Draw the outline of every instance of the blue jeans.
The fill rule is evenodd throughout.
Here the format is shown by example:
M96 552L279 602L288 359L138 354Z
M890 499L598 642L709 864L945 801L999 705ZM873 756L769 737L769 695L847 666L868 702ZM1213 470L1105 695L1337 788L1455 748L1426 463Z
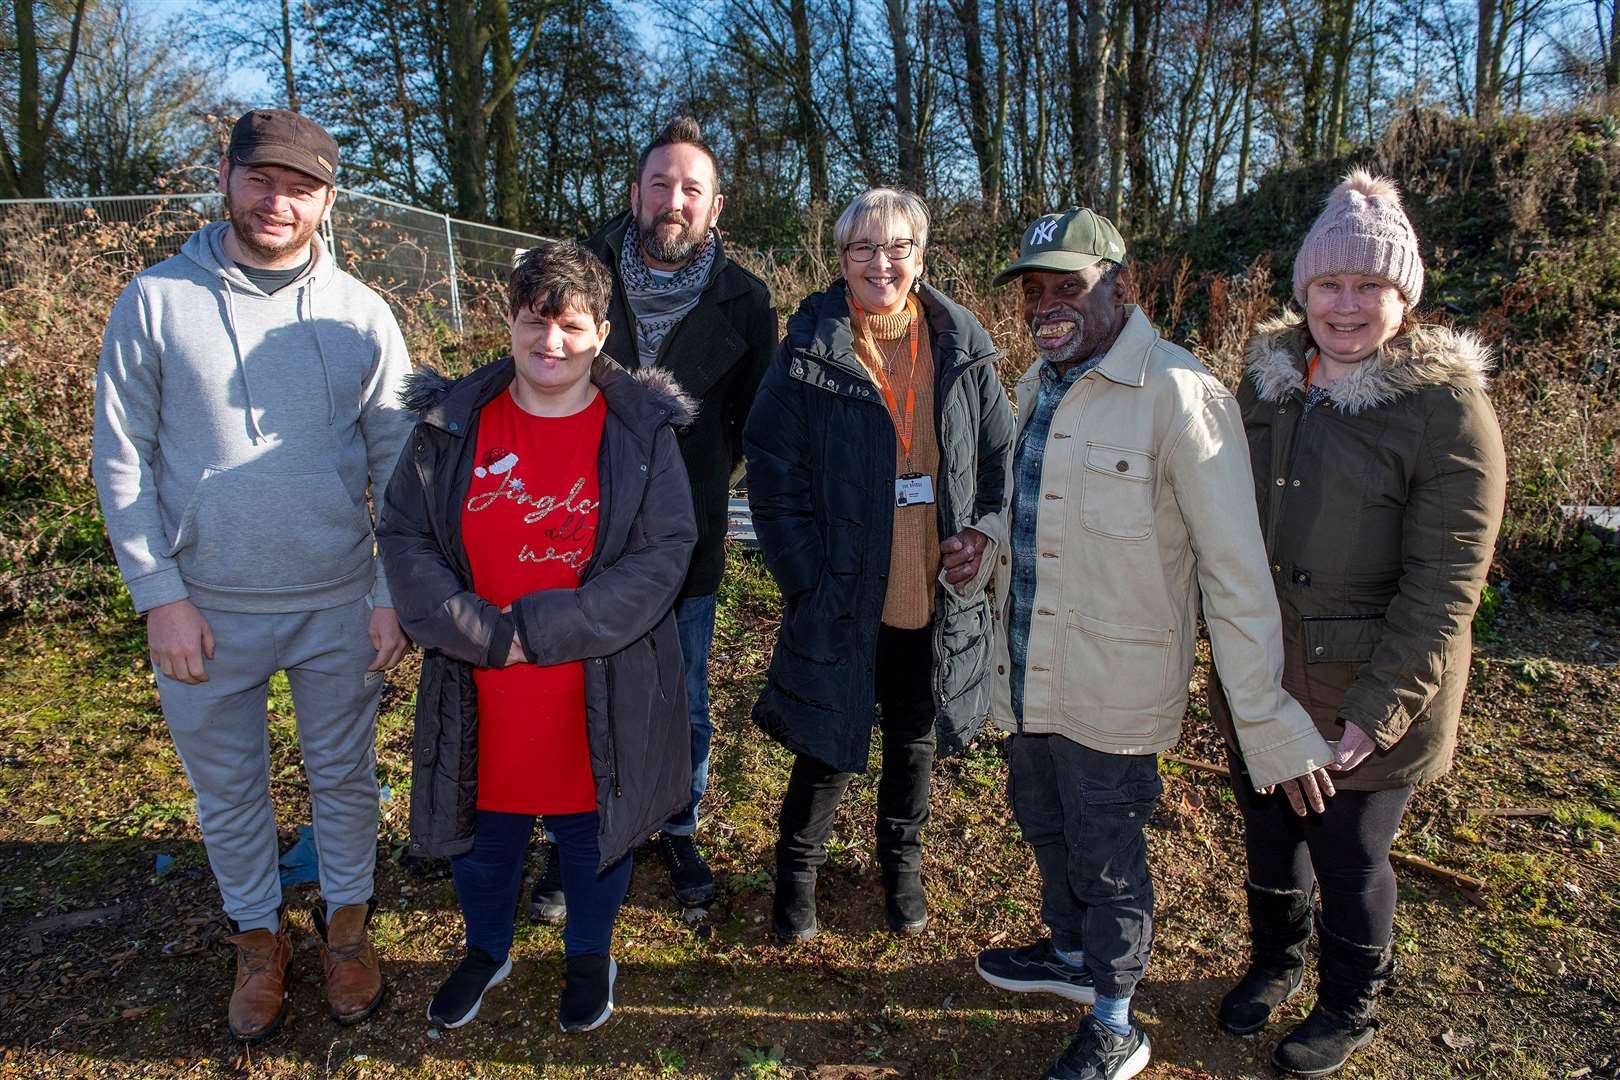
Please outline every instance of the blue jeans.
M680 600L675 607L678 633L684 660L684 678L690 716L692 776L691 800L687 809L669 820L662 830L671 835L693 835L697 829L699 805L707 787L712 726L709 707L708 662L714 632L717 598L714 593Z
M500 962L510 953L514 934L514 916L526 854L535 823L535 816L478 810L472 850L451 859L452 876L466 924L466 943ZM598 877L597 868L600 857L597 841L598 814L594 812L546 816L547 831L554 834L559 847L562 882L568 913L563 935L566 956L608 955L613 925L629 886L633 861L628 855Z

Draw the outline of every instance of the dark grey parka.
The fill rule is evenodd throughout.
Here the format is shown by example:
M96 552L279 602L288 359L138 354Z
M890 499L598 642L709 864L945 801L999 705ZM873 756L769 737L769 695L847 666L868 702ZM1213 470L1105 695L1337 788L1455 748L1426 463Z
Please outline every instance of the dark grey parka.
M425 652L416 703L410 818L411 849L415 854L445 858L471 849L477 803L478 717L473 668L500 665L516 635L529 662L543 666L584 659L588 745L596 792L601 869L619 861L690 799L690 734L680 649L673 610L697 535L690 493L673 428L691 421L692 406L666 374L655 369L631 375L608 359L598 358L590 375L608 405L598 462L601 504L595 551L578 588L535 591L518 599L509 616L474 592L461 534L461 510L475 461L480 410L511 384L514 361L506 357L453 382L430 370L414 373L402 401L420 417L389 483L377 538L402 627Z
M881 395L855 354L844 284L840 281L803 301L764 380L744 432L750 506L762 553L783 594L784 613L765 688L752 711L755 722L793 752L810 756L844 772L865 770L874 715L876 643L887 586L894 512L895 426ZM1004 546L1008 454L1013 434L1013 413L994 366L1000 354L972 314L924 283L918 293L934 349L936 428L942 458L937 483L941 540L971 526ZM936 594L932 680L939 752L961 751L978 731L990 707L991 616L983 586L998 552L991 548L965 597L939 583Z

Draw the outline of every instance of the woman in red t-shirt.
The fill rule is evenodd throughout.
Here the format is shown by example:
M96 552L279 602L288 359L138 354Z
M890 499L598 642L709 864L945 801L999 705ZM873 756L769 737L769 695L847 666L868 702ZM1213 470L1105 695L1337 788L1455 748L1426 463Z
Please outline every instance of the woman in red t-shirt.
M690 755L679 646L671 612L697 533L672 425L691 420L679 390L657 373L632 375L597 357L610 327L604 318L612 286L605 267L577 243L545 243L527 253L511 274L511 354L453 384L429 373L415 382L406 401L422 418L389 487L379 537L403 626L428 652L419 689L412 803L412 846L426 854L448 854L467 929L467 955L434 996L427 1018L450 1028L472 1020L486 991L510 973L514 910L526 853L537 815L557 838L569 916L564 932L567 974L558 1017L564 1030L590 1030L609 1018L613 1000L612 926L629 884L632 848L681 805L690 784Z

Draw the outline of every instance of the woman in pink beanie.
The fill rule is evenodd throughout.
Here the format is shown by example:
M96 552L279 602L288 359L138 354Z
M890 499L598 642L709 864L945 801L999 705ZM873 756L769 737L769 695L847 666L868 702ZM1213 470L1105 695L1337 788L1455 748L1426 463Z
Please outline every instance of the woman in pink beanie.
M1272 1056L1278 1068L1301 1077L1329 1074L1372 1038L1378 993L1390 976L1396 885L1388 853L1414 786L1450 769L1471 655L1470 625L1489 569L1504 503L1505 464L1500 432L1486 391L1490 351L1474 336L1414 319L1424 268L1415 237L1393 182L1356 169L1335 189L1297 254L1293 295L1305 312L1261 326L1248 347L1247 369L1237 395L1247 429L1260 515L1282 616L1286 658L1284 686L1311 714L1324 738L1337 742L1336 795L1321 814L1297 818L1280 793L1256 796L1232 753L1233 786L1245 827L1252 963L1219 1006L1222 1027L1245 1036L1265 1027L1274 1008L1299 991L1313 922L1312 887L1317 891L1318 997L1308 1017L1283 1038ZM1231 723L1217 678L1211 685L1210 709L1234 749Z

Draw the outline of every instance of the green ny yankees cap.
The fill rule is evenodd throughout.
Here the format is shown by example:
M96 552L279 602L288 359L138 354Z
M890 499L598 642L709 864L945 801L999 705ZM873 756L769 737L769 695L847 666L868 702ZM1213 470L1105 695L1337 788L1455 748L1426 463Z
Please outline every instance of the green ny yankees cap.
M1063 212L1045 215L1035 221L1025 233L1021 243L1019 257L996 275L992 284L998 286L1028 271L1074 272L1102 261L1121 262L1125 255L1125 244L1119 232L1110 221L1087 208L1073 208Z

